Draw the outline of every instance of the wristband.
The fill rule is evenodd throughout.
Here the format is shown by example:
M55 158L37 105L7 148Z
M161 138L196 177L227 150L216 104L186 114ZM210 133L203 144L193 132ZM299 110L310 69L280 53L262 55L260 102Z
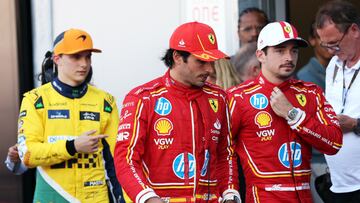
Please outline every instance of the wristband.
M66 143L66 148L68 153L72 156L74 156L76 152L77 152L75 147L74 140L67 140Z

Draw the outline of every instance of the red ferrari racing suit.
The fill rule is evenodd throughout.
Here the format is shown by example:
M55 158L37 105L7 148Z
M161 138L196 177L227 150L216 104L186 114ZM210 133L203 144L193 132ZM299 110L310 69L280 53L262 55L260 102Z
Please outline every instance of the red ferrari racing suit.
M309 182L311 173L310 163L312 146L326 154L335 154L342 146L342 134L338 121L331 105L327 102L321 89L314 84L292 79L284 82L278 86L268 82L261 74L255 79L228 90L228 94L230 105L232 133L236 142L236 151L240 158L246 181L246 202L312 202ZM270 96L275 86L281 90L292 105L297 108L303 113L300 119L295 123L290 124L283 118L276 115L270 104Z
M134 202L145 202L148 198L157 196L168 202L208 202L217 202L221 196L225 199L231 196L238 196L237 187L237 169L231 134L229 132L229 114L226 99L226 93L219 88L206 83L202 88L186 87L171 79L168 71L165 75L130 91L124 100L121 114L115 154L115 163L118 179L124 186L125 191Z

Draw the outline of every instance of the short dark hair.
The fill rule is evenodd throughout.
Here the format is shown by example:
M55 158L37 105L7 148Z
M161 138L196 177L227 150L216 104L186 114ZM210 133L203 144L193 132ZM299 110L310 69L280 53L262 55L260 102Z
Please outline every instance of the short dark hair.
M176 50L170 48L168 49L167 49L164 55L161 59L163 61L165 65L171 69L174 64L173 55L174 52L176 51L183 59L186 64L188 58L191 54L188 52L184 51Z
M238 23L238 28L240 28L241 21L241 17L246 14L254 12L258 13L262 16L265 21L265 25L269 23L269 21L266 13L262 10L256 7L250 7L245 9L239 14Z
M360 26L360 17L355 7L350 2L344 1L334 0L336 1L331 1L323 5L318 11L316 15L316 28L320 29L323 28L324 24L329 20L333 22L338 30L342 32L345 32L348 27L352 24L355 23L359 28Z
M268 46L262 49L262 50L265 54L266 56L268 51Z

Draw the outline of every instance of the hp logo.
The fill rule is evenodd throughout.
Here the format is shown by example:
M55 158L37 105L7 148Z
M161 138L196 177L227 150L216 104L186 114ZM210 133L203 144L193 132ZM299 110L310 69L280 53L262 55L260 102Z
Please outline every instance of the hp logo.
M159 98L156 102L156 103L154 111L158 114L162 116L166 116L166 115L170 114L171 110L172 110L172 106L170 102L166 98L163 97Z
M268 106L268 102L269 103L267 98L264 94L258 93L253 95L252 95L250 99L250 102L253 107L260 110L263 109L264 109Z
M173 169L173 171L178 178L183 179L184 179L185 175L185 166L184 157L184 153L181 153L174 159L172 167ZM189 172L188 176L189 178L193 178L194 177L195 169L195 161L194 156L190 153L188 153L188 157L187 157L189 164Z
M279 160L286 168L290 168L290 159L289 154L293 159L293 166L296 167L300 166L302 162L301 145L298 143L294 142L290 142L290 148L291 152L290 154L287 147L287 143L282 144L278 152L278 156Z

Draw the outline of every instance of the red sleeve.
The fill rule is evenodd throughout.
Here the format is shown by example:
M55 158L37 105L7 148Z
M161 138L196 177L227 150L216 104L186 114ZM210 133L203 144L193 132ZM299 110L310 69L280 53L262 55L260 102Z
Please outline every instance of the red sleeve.
M120 120L114 157L117 177L123 188L129 197L135 202L143 202L150 197L156 196L153 190L149 187L142 168L142 156L144 152L144 143L146 135L147 121L146 117L147 113L146 106L143 99L132 95L127 95L124 101L120 116Z
M316 96L316 115L311 115L306 112L306 108L302 119L293 126L291 128L298 131L297 134L301 136L302 139L309 143L315 148L321 152L330 155L336 154L342 146L342 132L337 119L336 114L333 109L331 105L327 102L323 93L321 89L318 86L315 92Z
M238 174L236 154L235 153L234 138L232 135L230 128L230 114L227 100L224 96L223 101L223 106L225 107L223 116L225 116L221 125L222 126L221 131L221 135L219 141L218 153L217 170L219 174L219 179L220 180L219 186L220 192L224 198L235 195L239 197Z

